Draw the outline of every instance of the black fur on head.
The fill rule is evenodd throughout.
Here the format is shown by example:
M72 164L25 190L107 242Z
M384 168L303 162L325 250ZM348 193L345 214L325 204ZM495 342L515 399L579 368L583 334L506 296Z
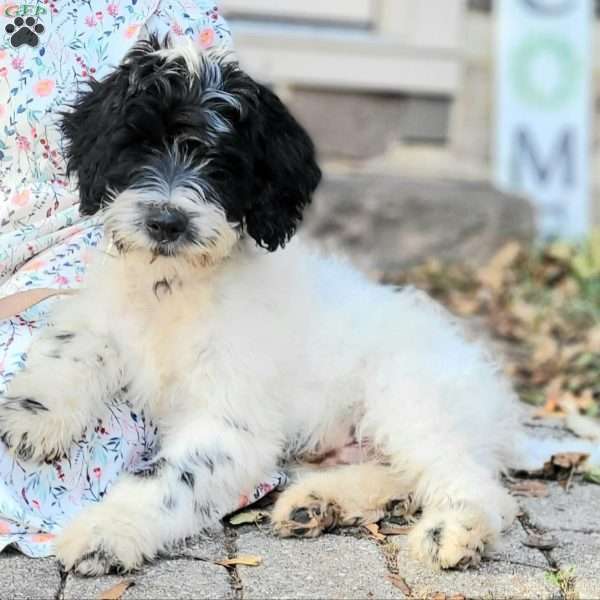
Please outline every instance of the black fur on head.
M62 118L68 172L77 175L80 194L80 211L88 216L119 201L124 192L138 192L145 201L135 200L139 214L128 225L143 228L152 249L167 248L170 255L185 243L201 243L200 237L206 236L200 217L201 207L211 204L217 207L229 224L240 233L244 231L263 247L271 251L285 244L294 233L320 179L320 171L315 161L314 147L308 135L273 93L243 72L236 63L221 55L199 54L191 46L174 50L168 41L151 38L135 46L116 70L102 81L92 81ZM175 241L149 228L147 214L165 214L181 223L171 228L183 230ZM124 242L141 239L139 231ZM119 234L127 238L126 226ZM185 202L177 201L183 195Z

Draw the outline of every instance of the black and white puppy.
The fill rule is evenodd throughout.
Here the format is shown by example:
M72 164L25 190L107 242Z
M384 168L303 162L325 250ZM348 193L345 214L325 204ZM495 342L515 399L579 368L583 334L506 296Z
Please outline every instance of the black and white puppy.
M414 555L433 566L447 568L477 564L482 551L515 516L514 504L497 480L513 445L516 412L512 390L478 346L467 343L444 310L411 288L398 293L371 283L341 261L319 257L296 239L288 244L321 177L310 138L273 93L247 76L233 60L152 40L140 43L108 78L91 84L63 120L69 170L78 176L83 214L103 213L108 247L103 258L91 271L84 291L56 306L50 326L34 341L26 369L16 376L0 409L0 433L20 456L40 461L61 455L124 384L133 403L149 412L160 428L161 450L152 468L137 475L124 474L100 503L91 507L69 524L57 541L57 554L68 568L90 576L115 568L132 570L174 542L210 526L236 505L240 490L250 489L285 461L327 455L356 439L362 450L361 462L307 473L281 495L273 512L274 531L283 536L314 536L335 525L354 525L379 519L387 511L424 514L409 536Z

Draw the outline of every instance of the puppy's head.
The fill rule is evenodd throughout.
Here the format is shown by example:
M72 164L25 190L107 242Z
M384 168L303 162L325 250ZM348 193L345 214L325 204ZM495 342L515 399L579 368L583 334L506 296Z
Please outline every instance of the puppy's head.
M80 211L88 216L103 209L106 226L120 251L145 250L157 255L199 258L212 262L228 255L240 236L247 235L272 252L291 238L321 177L310 138L273 93L250 78L236 63L215 54L199 54L191 46L178 49L152 38L135 46L115 72L100 82L93 81L62 119L68 171L77 175L80 194Z

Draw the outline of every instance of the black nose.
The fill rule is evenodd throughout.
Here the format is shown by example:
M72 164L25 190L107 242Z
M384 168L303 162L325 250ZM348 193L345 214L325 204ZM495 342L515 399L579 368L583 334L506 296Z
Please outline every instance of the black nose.
M185 233L189 221L187 216L180 211L165 209L150 214L146 219L146 226L150 236L154 240L160 242L173 242L180 238Z

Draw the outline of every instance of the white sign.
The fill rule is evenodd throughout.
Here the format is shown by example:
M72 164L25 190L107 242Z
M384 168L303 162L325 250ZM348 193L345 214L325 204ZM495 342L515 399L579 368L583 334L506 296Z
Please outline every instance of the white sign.
M589 223L589 197L588 174L590 115L591 110L590 77L592 68L591 29L593 22L592 0L498 0L497 124L496 147L496 181L500 188L527 196L537 208L538 230L544 236L560 235L574 239L586 233Z

